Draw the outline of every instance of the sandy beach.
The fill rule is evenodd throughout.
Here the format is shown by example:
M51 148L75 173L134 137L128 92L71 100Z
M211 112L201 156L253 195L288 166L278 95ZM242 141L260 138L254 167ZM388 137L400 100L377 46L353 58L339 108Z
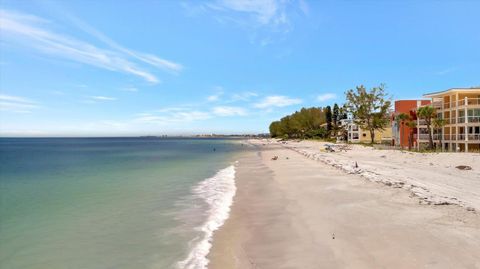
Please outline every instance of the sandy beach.
M378 150L356 146L346 152L327 153L322 151L323 145L319 142L290 142L283 144L272 140L250 142L255 144L255 150L245 153L238 163L236 177L237 191L228 221L214 235L213 246L209 255L211 269L244 268L473 268L480 268L480 218L479 214L480 154L420 154L388 150ZM469 165L474 169L467 171L457 170L455 165ZM278 156L278 160L270 160L274 156Z

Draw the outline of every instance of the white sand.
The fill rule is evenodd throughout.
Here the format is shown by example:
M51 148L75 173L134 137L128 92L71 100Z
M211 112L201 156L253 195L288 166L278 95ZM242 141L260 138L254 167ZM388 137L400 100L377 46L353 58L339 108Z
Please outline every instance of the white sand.
M429 160L422 160L420 155L388 151L377 151L366 148L359 148L346 153L320 153L320 144L309 142L283 144L258 142L260 149L246 153L237 166L237 191L229 220L214 235L213 246L209 256L209 269L239 268L243 269L318 268L480 268L480 215L461 206L449 205L419 204L419 198L411 195L407 187L398 188L365 180L365 176L373 172L381 180L388 175L395 177L391 182L399 181L424 187L432 197L438 192L472 206L478 205L478 193L473 190L478 187L478 165L475 161L478 155L439 154L426 156ZM443 157L456 156L455 164L473 165L473 171L458 171ZM345 173L356 158L362 172L351 174ZM428 163L434 159L438 160L433 169ZM430 176L440 177L438 185ZM382 169L376 168L380 164L389 167ZM278 160L272 161L272 156L279 156ZM334 166L325 163L341 163Z
M480 210L480 153L417 153L395 150L377 150L370 147L358 145L350 145L351 151L328 153L324 150L324 143L311 141L302 141L300 142L287 142L284 146L294 150L312 159L320 161L338 168L348 173L358 174L372 181L379 182L396 187L400 187L409 190L415 195L421 198L425 203L442 204L455 204L463 206L471 210L473 209ZM473 170L460 170L455 167L459 165L469 165ZM355 169L355 161L359 166Z

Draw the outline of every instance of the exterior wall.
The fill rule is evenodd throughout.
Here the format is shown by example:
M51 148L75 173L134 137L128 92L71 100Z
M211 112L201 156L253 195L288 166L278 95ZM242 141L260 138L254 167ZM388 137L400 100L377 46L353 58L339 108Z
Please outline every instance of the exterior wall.
M411 128L402 124L398 125L394 120L394 116L398 115L402 113L409 114L416 121L416 115L415 111L417 107L427 105L428 105L432 102L429 100L397 100L394 104L395 109L394 114L392 118L392 136L394 140L394 145L404 148L408 147L408 139L410 132L412 132ZM413 144L416 144L416 141L414 139ZM412 131L416 134L416 129Z
M370 132L367 130L363 130L355 124L352 120L348 120L343 123L346 127L347 133L348 131L347 138L348 142L353 143L370 143ZM392 132L391 128L387 128L382 131L375 131L375 143L380 143L382 142L391 143L392 137Z
M446 120L447 124L442 128L441 132L437 133L432 132L434 143L438 145L442 142L440 146L444 150L468 152L469 151L478 151L480 148L480 88L458 89L454 88L447 91L424 95L432 99L432 104L437 110L439 116ZM425 145L428 143L428 132L422 131L420 128L425 127L420 125L419 127L419 149L421 144Z
M375 131L375 135L374 139L375 143L379 143L383 142L387 143L387 141L390 145L392 138L392 129L387 127L384 130L380 131ZM360 129L360 133L359 131L360 137L359 142L362 143L370 143L371 139L370 131Z

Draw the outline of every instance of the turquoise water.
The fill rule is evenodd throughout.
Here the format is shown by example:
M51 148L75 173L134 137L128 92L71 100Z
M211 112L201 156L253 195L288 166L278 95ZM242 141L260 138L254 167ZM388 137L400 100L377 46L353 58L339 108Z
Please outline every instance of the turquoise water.
M0 140L0 268L21 268L177 268L180 261L184 260L203 231L197 228L208 218L208 203L202 201L200 196L193 191L199 184L232 164L241 145L232 140L196 139L109 138L12 139L4 138Z

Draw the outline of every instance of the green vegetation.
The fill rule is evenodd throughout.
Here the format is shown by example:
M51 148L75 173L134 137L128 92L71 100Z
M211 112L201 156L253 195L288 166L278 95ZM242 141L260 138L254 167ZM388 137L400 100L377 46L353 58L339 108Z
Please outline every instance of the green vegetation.
M374 144L375 131L385 129L389 122L389 117L388 112L391 103L384 89L383 84L378 87L375 87L368 91L362 86L356 87L356 91L350 90L346 92L346 97L347 103L341 107L335 103L334 106L319 107L303 108L299 111L271 123L269 129L271 137L310 139L335 139L339 135L343 136L346 141L347 132L341 125L341 119L347 119L347 114L349 114L355 119L355 123L361 128L370 132L371 136L371 143Z
M299 111L271 123L269 128L271 137L292 138L299 138L303 139L307 138L328 139L334 134L334 130L339 130L339 121L344 118L346 118L346 114L339 111L334 118L330 106L324 108L320 107L303 108ZM335 106L339 107L336 103Z
M419 118L424 120L427 126L428 133L429 137L429 144L428 149L433 151L434 147L434 146L432 134L432 123L433 119L435 119L437 115L436 110L433 106L424 106L417 109L417 115Z
M433 119L432 123L433 127L439 135L439 145L441 150L443 150L442 134L442 130L445 125L446 125L447 121L444 119L437 117Z
M414 137L414 130L416 127L416 121L410 114L402 113L395 117L395 121L397 122L397 126L400 126L402 134L401 137L404 137L405 131L405 127L411 128L410 129L410 131L408 135L408 149L411 150L413 146Z
M376 130L384 130L387 126L389 122L389 116L388 114L391 103L387 94L386 95L384 84L373 88L367 91L365 87L362 85L356 87L356 90L351 89L346 92L346 96L347 102L346 106L349 113L351 113L355 123L361 128L370 132L371 140L372 145L374 142Z

